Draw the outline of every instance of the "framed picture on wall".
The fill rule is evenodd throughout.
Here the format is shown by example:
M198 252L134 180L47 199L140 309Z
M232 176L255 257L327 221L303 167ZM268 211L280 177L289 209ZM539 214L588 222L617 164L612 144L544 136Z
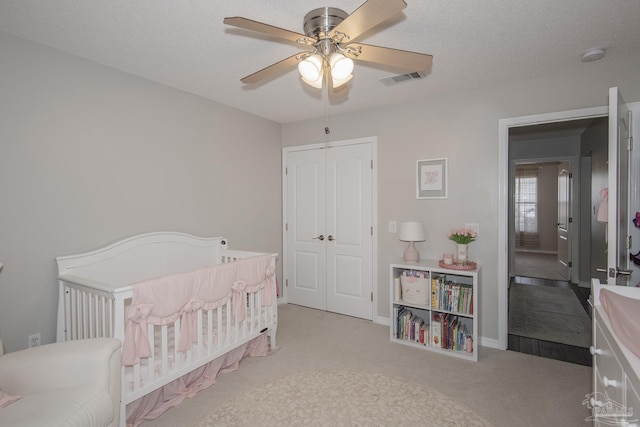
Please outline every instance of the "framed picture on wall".
M416 193L417 199L438 199L447 198L447 158L437 158L439 159L417 160L416 183Z

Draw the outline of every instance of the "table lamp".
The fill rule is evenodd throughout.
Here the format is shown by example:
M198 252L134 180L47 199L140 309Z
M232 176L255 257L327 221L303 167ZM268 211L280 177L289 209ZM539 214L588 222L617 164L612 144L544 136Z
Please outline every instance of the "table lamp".
M415 221L404 221L406 222L401 222L399 230L399 240L403 241L410 242L408 247L404 253L404 262L419 262L419 253L415 247L414 242L427 240L426 239L424 228L421 222Z

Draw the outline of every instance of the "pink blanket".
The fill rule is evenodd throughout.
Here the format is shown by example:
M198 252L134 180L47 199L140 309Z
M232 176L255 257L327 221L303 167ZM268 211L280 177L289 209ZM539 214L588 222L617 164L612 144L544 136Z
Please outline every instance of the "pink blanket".
M622 343L632 352L640 358L640 300L621 295L606 289L601 289L600 294L600 301L610 320L613 330Z
M151 350L147 334L147 324L166 325L181 318L181 330L177 349L182 352L187 351L197 339L195 312L201 309L208 310L222 306L231 298L234 322L241 322L246 314L243 292L252 293L265 288L263 305L272 305L272 294L275 283L275 272L271 262L271 255L263 255L220 264L186 273L172 274L140 282L133 285L132 302L127 312L127 322L122 354L122 365L133 365L139 362L139 357L151 357Z

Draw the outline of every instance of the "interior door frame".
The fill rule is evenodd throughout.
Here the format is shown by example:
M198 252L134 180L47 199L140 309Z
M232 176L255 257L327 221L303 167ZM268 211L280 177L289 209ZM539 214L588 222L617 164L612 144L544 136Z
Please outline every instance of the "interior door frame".
M549 113L501 119L498 124L498 135L499 151L498 168L499 174L498 197L498 267L497 274L498 296L498 342L495 347L506 350L508 345L508 293L509 267L508 263L509 237L509 172L510 168L509 161L509 128L527 126L608 116L608 106L597 107Z
M281 181L282 189L282 240L283 244L282 257L282 268L283 274L287 271L288 265L287 230L286 231L287 217L287 187L286 174L287 154L294 151L324 149L336 147L369 143L372 145L372 159L373 163L372 174L372 224L373 228L372 241L372 287L373 297L372 306L373 310L372 317L373 321L379 323L378 308L377 304L378 300L378 253L377 249L378 235L378 219L377 215L378 211L377 196L378 196L377 177L377 137L364 137L354 139L316 143L286 147L282 148L282 177ZM281 291L279 301L284 304L288 304L288 297L286 287L286 283L282 283L280 287Z

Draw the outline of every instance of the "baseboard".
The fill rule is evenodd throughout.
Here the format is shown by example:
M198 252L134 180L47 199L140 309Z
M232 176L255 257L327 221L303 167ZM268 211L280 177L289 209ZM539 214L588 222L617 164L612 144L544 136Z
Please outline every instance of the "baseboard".
M507 350L500 346L499 340L485 337L483 337L481 335L479 345L500 350Z
M374 320L374 323L389 327L390 325L390 318L386 317L377 316Z

